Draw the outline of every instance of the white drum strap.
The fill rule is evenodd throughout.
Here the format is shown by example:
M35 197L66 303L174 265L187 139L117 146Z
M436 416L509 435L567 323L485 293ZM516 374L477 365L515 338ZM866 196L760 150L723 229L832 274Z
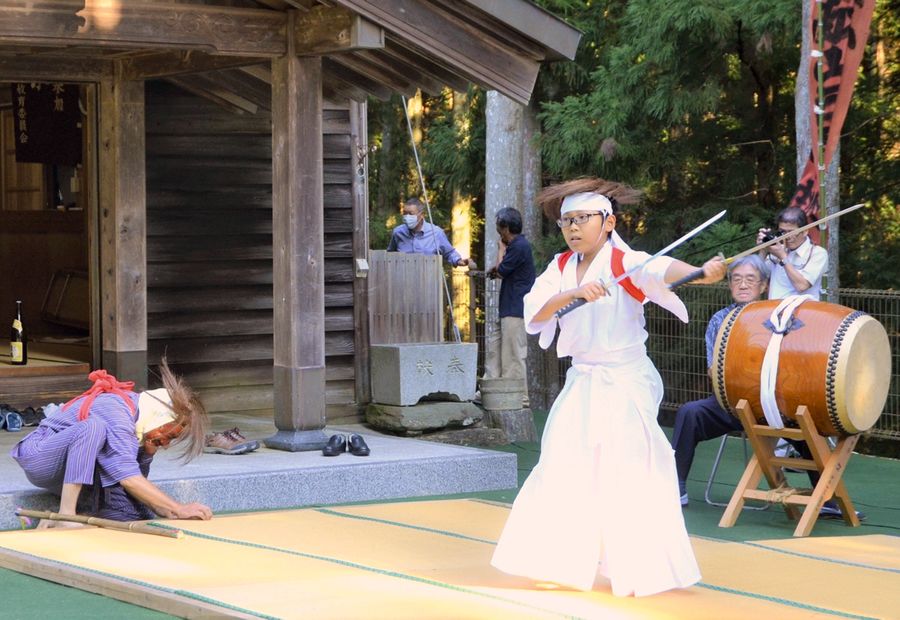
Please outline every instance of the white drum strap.
M775 328L766 351L761 368L760 381L760 400L767 423L771 427L779 429L784 427L781 414L778 408L775 396L775 391L781 345L785 331L790 324L794 310L806 301L814 298L808 295L794 295L786 298L774 309L770 317L770 322Z

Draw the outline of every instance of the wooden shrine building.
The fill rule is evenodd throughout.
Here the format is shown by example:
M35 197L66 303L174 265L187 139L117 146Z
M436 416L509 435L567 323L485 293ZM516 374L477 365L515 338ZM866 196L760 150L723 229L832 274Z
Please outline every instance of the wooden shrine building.
M463 91L470 82L498 91L523 104L529 101L541 62L574 57L580 33L526 0L322 0L0 0L0 136L3 146L0 215L0 319L11 319L16 299L25 299L25 322L36 352L42 332L62 346L82 336L85 364L146 385L162 356L201 393L211 412L274 413L278 434L267 443L290 451L320 447L326 422L357 421L368 394L367 290L358 259L367 257L366 97L386 98L393 93L438 92L444 85ZM16 162L17 141L41 119L22 116L18 102L34 89L76 90L82 153L78 165ZM15 386L29 367L4 366L0 376L0 401L15 402ZM64 393L59 377L44 379Z

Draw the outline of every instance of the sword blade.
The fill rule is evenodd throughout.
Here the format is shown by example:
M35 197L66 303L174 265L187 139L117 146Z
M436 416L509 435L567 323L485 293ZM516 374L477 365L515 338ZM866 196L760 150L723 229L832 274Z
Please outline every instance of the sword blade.
M654 260L666 254L720 219L726 214L726 210L723 210L696 227L678 239L674 241L656 253L640 264L627 271L610 282L609 286L616 284L625 279L645 266Z
M659 258L680 245L720 219L725 215L726 211L725 209L696 227L678 239L668 245L638 265L627 271L613 280L604 287L608 288L616 284L633 274L657 258ZM561 317L575 309L587 303L583 298L579 298L559 310L555 313L557 317Z
M787 234L793 234L805 231L828 221L836 218L863 207L866 203L859 203L822 218L792 231ZM777 243L781 240L781 235L771 240L764 242L724 260L728 264L747 256L748 256Z

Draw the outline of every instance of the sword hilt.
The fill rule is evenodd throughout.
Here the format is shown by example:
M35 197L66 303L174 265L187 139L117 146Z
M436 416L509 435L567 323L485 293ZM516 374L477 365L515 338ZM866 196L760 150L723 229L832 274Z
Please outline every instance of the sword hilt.
M669 284L669 289L672 290L680 286L691 282L704 277L704 272L702 268L701 268L676 281Z
M562 318L566 314L586 304L588 302L583 298L578 298L562 308L559 309L555 314L558 318Z
M581 298L577 298L562 308L558 310L555 314L557 318L560 318L566 314L588 303L587 299ZM608 293L608 286L604 284L603 280L601 278L598 282L604 290L606 295ZM612 284L618 283L619 279L612 281Z

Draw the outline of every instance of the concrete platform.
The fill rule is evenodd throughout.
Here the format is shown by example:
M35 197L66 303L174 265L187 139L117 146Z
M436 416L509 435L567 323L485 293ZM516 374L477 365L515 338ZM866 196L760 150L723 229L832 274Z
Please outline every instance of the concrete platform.
M214 512L258 510L474 492L514 488L518 485L516 456L512 454L384 435L360 425L326 428L327 435L338 432L356 432L363 435L371 449L370 457L357 457L346 453L336 457L325 457L319 452L290 453L261 447L255 452L237 456L205 454L185 466L178 462L180 452L175 449L158 453L151 468L150 479L179 501L197 501L209 505ZM58 498L31 485L20 468L9 455L10 448L31 428L18 433L0 432L0 529L14 529L20 526L14 511L17 506L54 510L58 509ZM238 425L247 438L262 439L275 432L271 422L252 418L215 419L216 431Z

